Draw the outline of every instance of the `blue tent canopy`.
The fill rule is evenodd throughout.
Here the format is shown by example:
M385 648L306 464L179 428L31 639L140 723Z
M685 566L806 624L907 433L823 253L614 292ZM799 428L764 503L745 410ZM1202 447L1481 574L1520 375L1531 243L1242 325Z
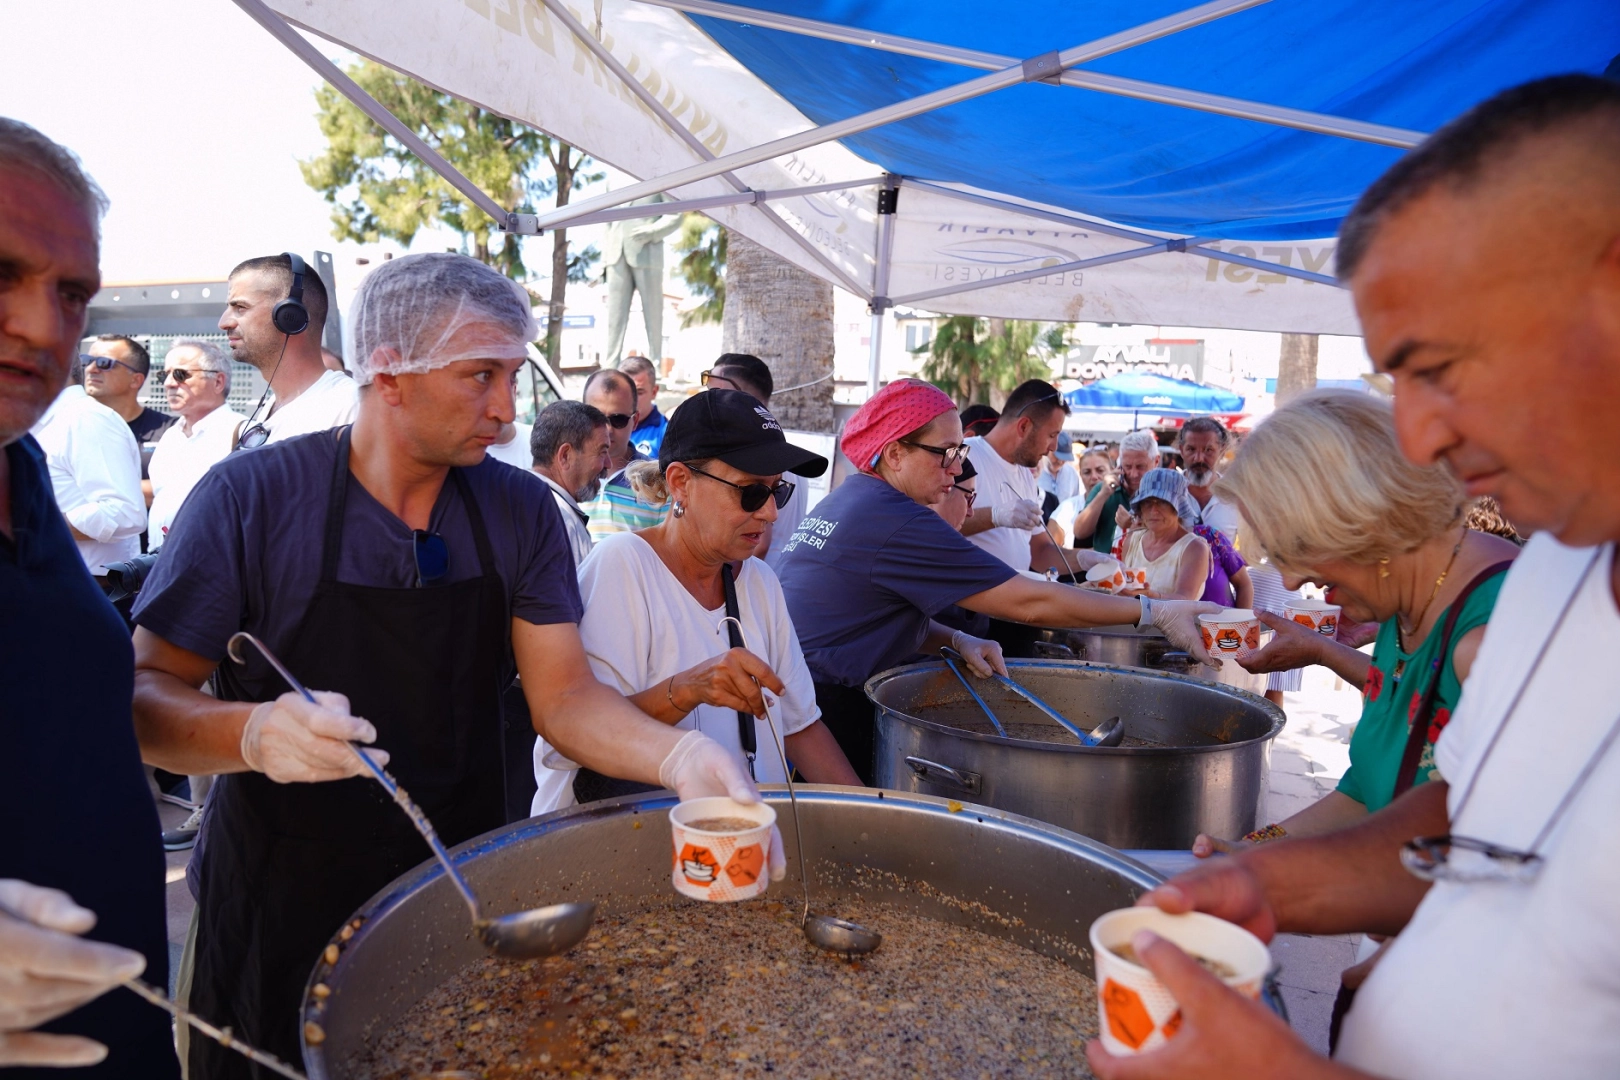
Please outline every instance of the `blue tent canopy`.
M1221 389L1150 373L1120 373L1065 393L1062 398L1071 409L1089 412L1128 412L1171 416L1242 412L1245 400L1239 395Z

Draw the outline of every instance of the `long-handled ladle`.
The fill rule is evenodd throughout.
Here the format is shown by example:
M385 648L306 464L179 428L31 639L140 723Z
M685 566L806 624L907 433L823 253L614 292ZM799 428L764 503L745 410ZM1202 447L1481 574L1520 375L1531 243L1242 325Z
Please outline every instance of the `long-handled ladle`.
M1079 727L1026 688L1005 676L992 672L991 677L1030 703L1080 740L1081 744L1090 747L1115 747L1123 741L1124 726L1120 717L1112 717L1088 732ZM966 662L959 652L945 645L940 651L942 658L991 721L1000 735L1007 737L1005 729L986 703L957 668L955 661Z
M362 747L350 741L349 748L406 813L469 908L477 935L489 951L512 959L531 959L564 953L587 935L596 914L595 902L562 903L491 918L482 916L478 900L452 861L428 818L387 771L378 765ZM238 646L245 641L253 646L296 692L312 704L318 704L313 696L255 636L239 631L228 642L228 653L237 664L245 663Z
M877 949L883 940L881 934L854 922L822 914L811 914L809 855L803 843L800 821L791 774L792 770L785 755L785 749L771 713L770 701L762 686L761 695L766 704L767 724L784 771L784 781L788 791L797 847L799 853L803 904L800 927L806 938L819 948L848 956L867 954ZM722 619L720 625L735 624L744 648L748 647L740 619L728 615Z

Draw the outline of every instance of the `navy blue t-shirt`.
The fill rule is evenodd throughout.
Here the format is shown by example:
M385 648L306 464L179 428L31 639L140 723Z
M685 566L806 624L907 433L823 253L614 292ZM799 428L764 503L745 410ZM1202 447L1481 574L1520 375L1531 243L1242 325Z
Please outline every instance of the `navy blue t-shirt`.
M773 561L807 662L815 681L858 687L874 673L907 660L920 650L933 615L965 598L1001 584L1016 575L1012 567L969 542L930 508L917 503L882 479L862 474L851 477L809 512Z
M175 645L214 661L224 659L227 640L240 629L255 634L275 651L296 632L319 582L327 503L341 429L331 429L234 454L217 464L191 492L169 530L163 552L134 605L135 622ZM513 616L537 625L579 621L582 609L571 550L551 489L536 475L488 457L464 472L485 523L497 571L505 585ZM350 473L337 578L344 583L395 588L412 588L417 577L412 529L374 499ZM470 522L454 483L447 478L431 515L429 529L443 536L450 556L447 583L477 577L481 572ZM252 650L245 678L252 683L271 674Z
M135 949L146 956L145 981L166 989L168 965L164 864L157 813L144 776L131 718L133 655L127 627L87 571L57 505L39 444L28 436L1 449L9 465L13 539L0 535L0 818L7 832L0 844L0 876L63 890L98 917L87 937ZM122 988L114 990L43 1027L43 1031L87 1035L110 1047L102 1064L84 1069L5 1069L5 1078L166 1078L178 1076L168 1016Z

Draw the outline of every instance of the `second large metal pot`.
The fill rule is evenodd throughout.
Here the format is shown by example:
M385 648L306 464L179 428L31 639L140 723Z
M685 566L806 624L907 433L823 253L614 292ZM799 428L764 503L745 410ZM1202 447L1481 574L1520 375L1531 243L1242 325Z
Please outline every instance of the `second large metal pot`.
M1028 659L1007 664L1012 676L1086 730L1117 714L1124 719L1129 743L1144 740L1153 744L1098 748L992 735L972 699L941 662L928 662L892 669L871 678L865 688L875 707L875 782L880 787L959 798L1049 822L1117 848L1186 848L1201 831L1223 837L1238 837L1254 829L1268 785L1270 742L1285 724L1282 710L1254 694L1184 676L1118 666ZM1043 725L1056 733L1056 725L1011 692L988 680L975 686L1004 723Z
M1172 646L1160 631L1126 624L1084 628L1043 628L1033 647L1035 656L1043 659L1074 660L1171 672L1189 676L1201 681L1219 683L1262 695L1268 686L1267 675L1253 675L1234 663L1225 663L1218 669L1200 663L1187 653Z

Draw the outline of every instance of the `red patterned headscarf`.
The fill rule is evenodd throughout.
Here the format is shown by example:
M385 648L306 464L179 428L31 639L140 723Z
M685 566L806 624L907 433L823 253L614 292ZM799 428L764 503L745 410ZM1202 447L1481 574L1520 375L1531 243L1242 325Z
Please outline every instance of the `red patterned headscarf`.
M871 474L876 457L886 444L927 424L940 415L957 407L952 398L934 385L916 379L906 379L890 383L865 403L847 423L841 438L841 450L860 471Z

